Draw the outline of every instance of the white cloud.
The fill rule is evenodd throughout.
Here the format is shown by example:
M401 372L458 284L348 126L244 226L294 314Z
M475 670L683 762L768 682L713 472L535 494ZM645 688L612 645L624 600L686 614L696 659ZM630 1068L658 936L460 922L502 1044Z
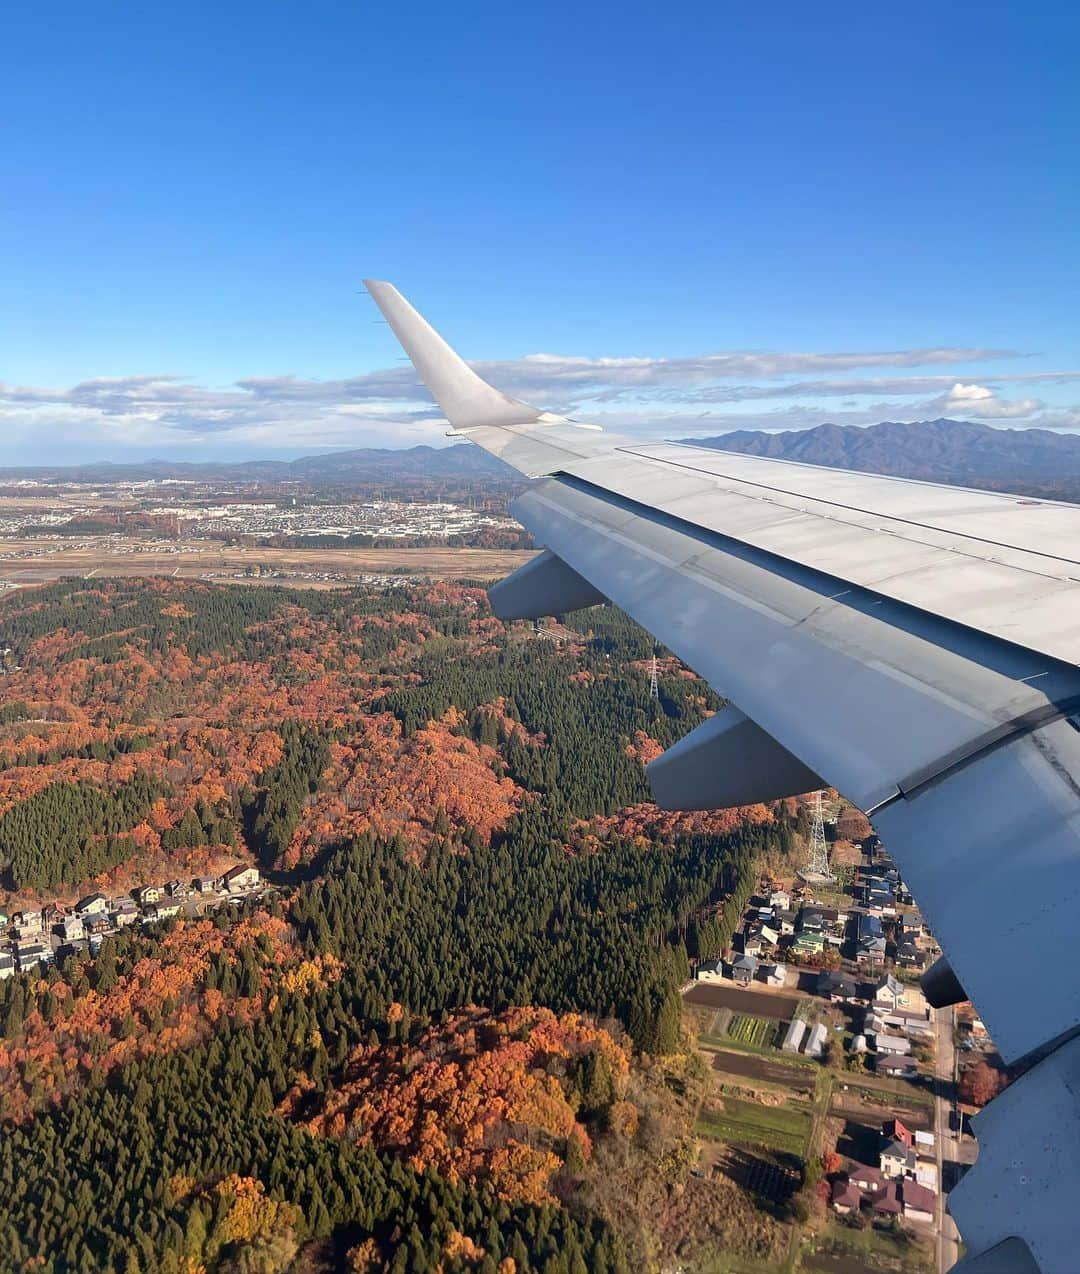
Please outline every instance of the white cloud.
M613 357L591 358L537 354L518 359L474 364L479 373L515 397L642 436L682 436L741 428L804 428L826 420L865 424L884 419L911 420L950 415L989 421L1017 420L1059 429L1080 428L1080 407L1045 408L1040 398L1002 398L1002 385L1080 382L1078 371L986 375L975 384L942 374L859 376L861 370L904 369L1002 358L1010 351L960 347L860 353L716 353L690 358ZM202 385L165 373L90 379L66 388L0 385L0 463L18 457L46 458L70 446L118 457L128 451L229 449L232 454L289 451L294 453L345 446L394 445L441 441L444 426L412 368L407 364L348 378L321 381L292 375L248 377L226 387ZM761 411L737 411L741 403L762 403ZM834 404L808 405L814 400L833 399Z

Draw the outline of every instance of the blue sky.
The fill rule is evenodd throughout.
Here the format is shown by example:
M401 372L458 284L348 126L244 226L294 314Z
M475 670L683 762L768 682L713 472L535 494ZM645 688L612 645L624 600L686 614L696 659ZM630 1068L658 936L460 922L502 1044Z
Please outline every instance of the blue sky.
M338 446L435 442L442 432L369 301L355 293L364 274L392 279L462 352L511 393L634 433L664 435L954 415L1005 425L1080 429L1080 354L1076 48L1080 10L1063 4L758 5L265 3L17 3L5 16L0 64L0 463L158 455L195 458L302 454Z

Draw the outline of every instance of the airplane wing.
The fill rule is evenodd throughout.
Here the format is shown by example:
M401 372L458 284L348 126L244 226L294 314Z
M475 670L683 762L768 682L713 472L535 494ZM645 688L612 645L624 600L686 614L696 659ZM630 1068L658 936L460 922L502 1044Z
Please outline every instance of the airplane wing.
M491 590L492 605L503 618L539 617L610 599L629 613L727 698L730 705L651 764L648 774L658 801L669 808L713 808L791 795L828 782L868 813L916 897L948 961L928 975L927 992L941 1004L969 995L1008 1063L1036 1063L976 1119L981 1158L949 1200L970 1254L963 1267L973 1274L1027 1270L1061 1274L1078 1269L1072 1201L1080 1175L1080 982L1072 972L1080 915L1080 506L612 436L510 399L481 380L389 283L365 284L454 429L536 480L511 509L547 550Z

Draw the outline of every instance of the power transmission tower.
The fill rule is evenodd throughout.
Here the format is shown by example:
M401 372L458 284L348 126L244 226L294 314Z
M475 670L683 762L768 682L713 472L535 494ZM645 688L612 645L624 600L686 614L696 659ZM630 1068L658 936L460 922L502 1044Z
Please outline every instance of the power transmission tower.
M811 829L809 839L806 876L826 877L830 876L827 845L825 841L822 799L823 793L819 790L813 794L810 807L811 819Z
M654 649L651 661L650 687L649 691L650 697L654 700L659 700L657 661L657 657Z

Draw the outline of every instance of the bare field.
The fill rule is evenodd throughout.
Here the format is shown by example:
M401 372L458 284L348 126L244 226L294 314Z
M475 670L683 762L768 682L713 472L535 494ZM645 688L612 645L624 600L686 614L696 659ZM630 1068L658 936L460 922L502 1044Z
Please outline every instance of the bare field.
M70 539L0 540L0 580L9 584L33 585L71 576L102 577L166 576L236 583L318 587L345 587L368 575L396 575L407 578L490 580L503 577L535 555L531 551L454 548L375 549L291 549L228 547L209 541L182 542L174 546L118 537L89 537L75 541Z
M736 1078L782 1085L803 1093L813 1093L816 1083L816 1072L808 1067L788 1064L765 1057L727 1051L719 1051L711 1054L712 1068L722 1076L730 1075Z
M794 1016L799 1000L789 995L762 989L743 988L732 984L712 984L696 983L683 997L686 1004L717 1009L728 1008L740 1013L778 1020L785 1020Z

